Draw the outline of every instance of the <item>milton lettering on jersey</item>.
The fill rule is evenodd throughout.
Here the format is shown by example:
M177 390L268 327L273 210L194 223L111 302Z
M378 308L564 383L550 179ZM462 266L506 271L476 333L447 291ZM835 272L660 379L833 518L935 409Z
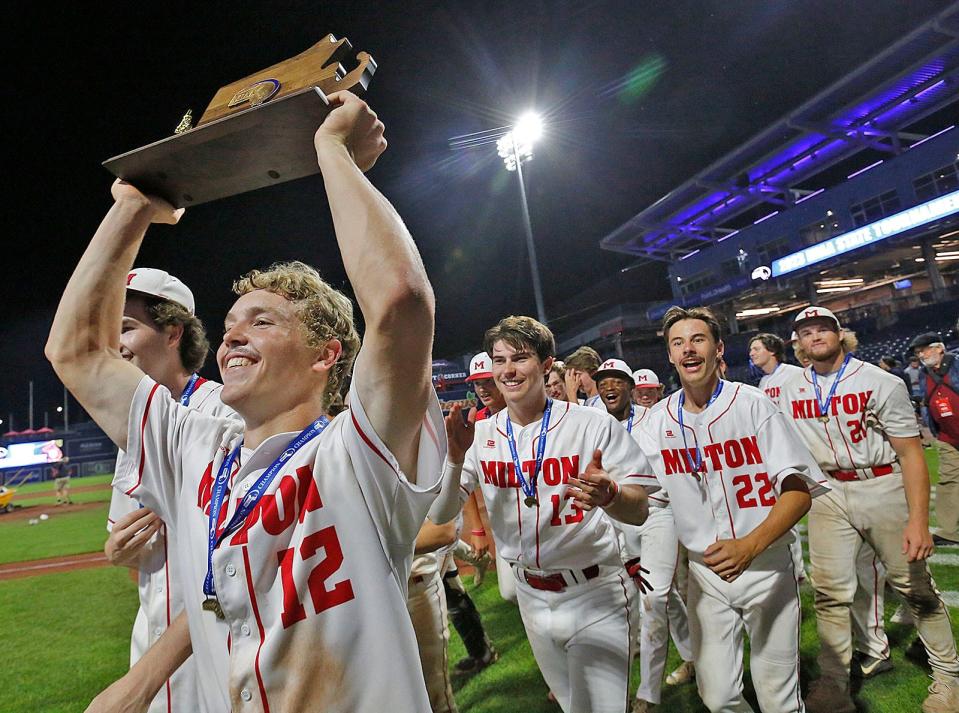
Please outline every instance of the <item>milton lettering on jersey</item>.
M707 464L714 471L719 471L725 468L738 468L744 465L758 465L764 463L758 444L756 436L749 436L743 438L733 439L720 443L713 443L703 446L701 451ZM666 475L683 474L693 473L695 460L695 449L674 448L661 450Z
M869 391L833 396L828 410L833 417L839 416L839 407L848 415L861 415L866 411L867 405L873 391ZM818 402L814 399L797 399L791 400L791 411L793 419L810 419L817 418L822 415Z
M568 483L570 478L575 478L581 473L579 453L569 457L563 456L559 458L549 457L544 459L540 478L542 483L549 486L554 486ZM519 488L519 482L516 476L514 464L510 462L479 460L483 472L484 482L502 488ZM526 460L520 464L528 481L532 479L536 464L535 460Z

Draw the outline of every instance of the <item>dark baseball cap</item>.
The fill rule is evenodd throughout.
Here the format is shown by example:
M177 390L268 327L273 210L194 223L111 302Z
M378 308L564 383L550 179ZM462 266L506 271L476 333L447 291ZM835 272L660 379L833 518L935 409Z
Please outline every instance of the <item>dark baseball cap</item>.
M911 350L928 346L932 344L941 343L943 340L939 334L935 332L928 332L916 336L910 343L908 348Z

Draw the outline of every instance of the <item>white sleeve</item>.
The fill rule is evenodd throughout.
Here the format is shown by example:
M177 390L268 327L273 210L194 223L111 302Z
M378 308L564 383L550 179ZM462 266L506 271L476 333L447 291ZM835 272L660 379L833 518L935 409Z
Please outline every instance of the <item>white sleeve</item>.
M913 406L904 382L896 377L895 383L891 383L889 389L886 383L881 383L882 391L873 395L872 400L875 404L876 416L883 431L888 437L900 438L919 437L919 427ZM867 421L869 407L867 406Z
M611 415L604 422L597 447L602 451L602 462L604 470L621 485L642 485L648 493L659 491L661 487L645 454L631 434Z
M135 392L128 421L127 450L120 452L112 486L123 494L133 497L145 506L151 508L166 524L176 526L177 497L183 480L182 465L186 449L208 446L212 459L223 429L217 424L229 424L181 405L172 399L169 391L145 375Z
M475 466L472 461L473 448L469 448L463 465L459 466L452 465L448 460L444 462L441 489L440 493L430 508L428 515L429 519L436 524L444 524L461 516L463 506L477 485Z
M364 409L354 381L350 391L350 425L344 429L344 440L359 484L374 520L381 529L381 534L391 546L411 547L432 503L440 491L442 469L447 450L445 427L437 398L433 391L420 429L417 457L417 482L412 484L401 470L395 457L375 431Z
M114 525L119 519L128 514L135 511L139 506L135 499L125 494L115 487L112 490L106 528L108 532L111 532Z
M786 417L770 402L767 417L760 424L756 434L760 452L763 456L769 477L777 493L781 493L781 484L783 479L792 474L799 476L806 484L812 497L822 495L830 489L825 477L815 459L809 451L794 428L787 422Z
M646 486L650 507L667 507L670 503L668 491L663 480L664 474L654 468L651 464L660 462L659 447L647 428L643 427L639 430L636 440L648 462L650 466L650 472L655 481L654 486Z

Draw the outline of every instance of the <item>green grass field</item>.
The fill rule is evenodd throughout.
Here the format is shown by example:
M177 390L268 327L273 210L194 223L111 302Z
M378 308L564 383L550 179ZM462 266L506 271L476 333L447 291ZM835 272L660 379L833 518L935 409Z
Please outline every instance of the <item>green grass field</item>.
M5 680L17 684L0 699L0 709L6 713L79 712L101 690L126 670L130 629L136 609L136 588L124 568L104 568L0 582L0 613L3 617ZM454 679L457 703L463 713L557 713L560 708L547 701L547 689L535 664L515 605L500 600L493 571L489 573L482 587L471 591L490 635L501 655L500 661L471 679ZM51 519L37 526L27 526L26 521L4 523L0 517L0 563L58 555L100 551L105 537L106 502L103 507L76 513L67 508L51 508ZM927 670L903 657L903 652L916 635L912 628L889 624L887 630L893 649L894 671L867 682L858 693L861 713L911 713L918 710L929 682ZM811 590L803 590L802 675L804 688L818 673L815 660L818 650ZM703 713L694 684L677 688L665 687L660 710L675 713ZM959 567L946 563L931 565L941 591L959 592ZM454 631L451 642L450 663L466 655ZM678 667L680 660L671 647L666 671ZM959 609L950 611L954 630L959 635ZM638 683L638 663L633 670L632 691ZM887 616L896 608L895 600L886 602ZM747 674L747 697L756 705ZM944 554L959 555L959 549L943 549ZM94 485L94 478L75 481Z

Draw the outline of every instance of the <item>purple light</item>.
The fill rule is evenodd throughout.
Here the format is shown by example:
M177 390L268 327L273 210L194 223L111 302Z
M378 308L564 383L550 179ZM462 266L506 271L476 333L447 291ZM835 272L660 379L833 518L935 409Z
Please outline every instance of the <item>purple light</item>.
M797 200L796 199L796 204L801 203L818 195L824 192L826 188L821 188L817 190Z
M910 145L909 148L914 148L949 131L955 128L955 124L945 128L933 134Z
M917 99L928 92L932 91L937 88L946 84L945 80L941 80L936 83L914 95Z
M780 213L781 212L777 210L762 217L754 221L752 225L755 225L765 221L771 218Z
M717 243L722 242L740 233L740 230L737 229L726 235L722 237L717 240Z
M700 248L695 250L679 258L681 261L693 256L700 252Z
M847 176L847 179L851 179L883 163L885 160L881 159Z

